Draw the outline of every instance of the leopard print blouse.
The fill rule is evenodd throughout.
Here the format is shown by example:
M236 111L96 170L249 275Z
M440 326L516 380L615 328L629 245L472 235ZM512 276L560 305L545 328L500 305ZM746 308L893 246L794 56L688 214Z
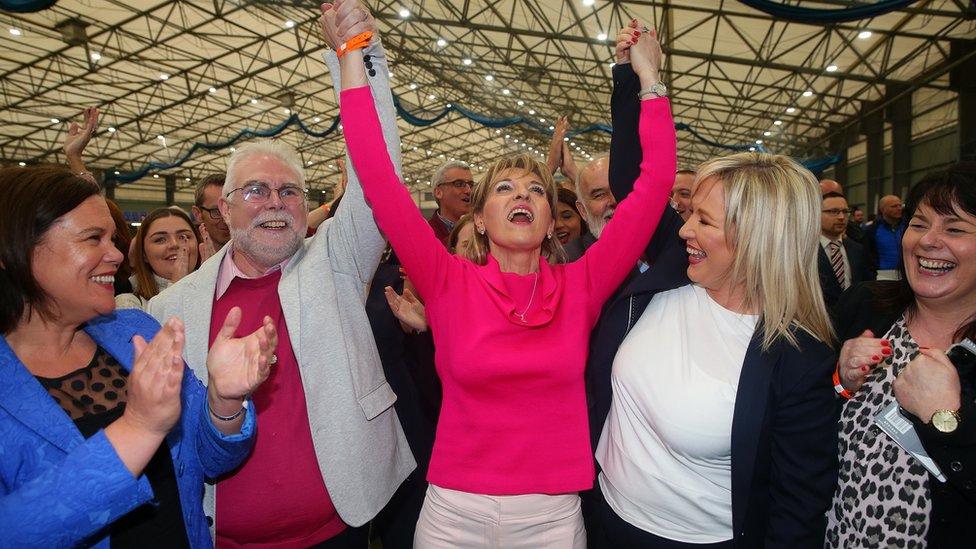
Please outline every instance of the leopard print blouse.
M885 336L891 343L892 355L870 374L859 392L844 405L840 421L839 454L840 461L839 484L829 511L825 548L924 547L929 524L931 502L928 471L876 426L874 416L895 401L892 386L895 377L918 353L918 347L908 331L903 317L896 322Z

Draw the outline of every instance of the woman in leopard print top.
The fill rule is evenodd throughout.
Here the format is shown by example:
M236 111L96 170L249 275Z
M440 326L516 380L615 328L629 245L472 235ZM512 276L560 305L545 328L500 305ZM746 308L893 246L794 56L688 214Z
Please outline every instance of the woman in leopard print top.
M943 352L959 340L976 337L976 163L965 163L926 178L910 191L904 214L910 220L902 241L902 281L866 283L846 293L835 310L838 334L845 339L838 366L841 383L853 396L843 404L841 420L839 485L828 518L826 547L970 547L976 537L976 408L971 381L961 377ZM948 480L941 482L875 424L875 416L896 401L911 421L926 450Z

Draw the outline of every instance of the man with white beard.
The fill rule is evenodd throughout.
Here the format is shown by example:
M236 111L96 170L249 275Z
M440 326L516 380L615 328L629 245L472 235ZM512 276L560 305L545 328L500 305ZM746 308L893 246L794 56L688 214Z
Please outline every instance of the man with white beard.
M347 188L333 218L319 226L314 236L305 240L308 222L307 193L303 162L296 151L279 140L266 140L241 146L228 159L226 181L217 206L230 231L231 241L198 269L151 300L148 311L157 318L182 317L186 326L185 354L190 364L205 364L204 357L219 327L213 319L223 319L230 306L239 305L244 310L239 332L266 315L274 320L279 336L270 377L251 397L257 411L257 434L254 450L240 468L206 488L203 506L218 546L232 547L248 545L311 547L328 542L330 547L367 547L368 523L382 508L416 465L393 406L396 397L385 377L365 309L366 290L386 246L366 203L355 170L349 169ZM369 79L390 157L399 170L401 154L383 47L376 39L366 49L370 62ZM325 55L334 83L340 82L338 59L331 49ZM196 373L206 381L206 371ZM214 415L217 422L230 419Z
M608 153L598 156L588 163L580 172L575 182L577 198L576 207L580 214L586 221L590 232L582 235L576 240L569 242L565 247L567 255L569 261L574 261L582 256L586 249L598 239L603 229L612 217L616 207L617 202L610 190L609 177L609 167L610 159Z

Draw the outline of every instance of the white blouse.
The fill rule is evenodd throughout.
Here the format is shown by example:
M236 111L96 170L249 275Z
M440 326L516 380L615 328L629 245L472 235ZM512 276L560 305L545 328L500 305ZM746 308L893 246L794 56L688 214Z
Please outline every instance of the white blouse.
M746 352L755 330L758 316L735 313L714 302L702 287L691 285L655 295L618 350L612 369L613 402L595 455L602 468L599 481L608 504L624 521L663 538L689 543L715 543L733 538L731 498L731 430L738 380Z

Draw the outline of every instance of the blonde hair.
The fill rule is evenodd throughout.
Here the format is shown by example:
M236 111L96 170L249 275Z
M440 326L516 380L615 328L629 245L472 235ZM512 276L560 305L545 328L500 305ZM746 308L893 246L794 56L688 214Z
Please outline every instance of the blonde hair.
M723 185L726 217L724 229L734 254L730 281L743 285L746 308L759 311L763 332L762 349L767 350L780 337L799 349L799 344L791 328L798 327L828 345L833 344L834 336L819 282L817 253L819 248L821 198L818 181L810 172L787 156L747 152L707 161L697 170L696 185L712 177Z
M537 161L528 154L515 154L503 157L494 163L480 180L476 182L470 198L472 214L482 214L491 188L496 183L502 179L502 174L512 171L536 176L545 188L546 197L550 207L551 219L556 219L556 208L558 187L546 165ZM487 264L487 254L491 251L488 236L479 232L476 227L474 235L463 249L458 250L458 255L466 258L479 265ZM552 263L562 263L566 261L566 254L558 239L547 237L541 242L542 256Z

